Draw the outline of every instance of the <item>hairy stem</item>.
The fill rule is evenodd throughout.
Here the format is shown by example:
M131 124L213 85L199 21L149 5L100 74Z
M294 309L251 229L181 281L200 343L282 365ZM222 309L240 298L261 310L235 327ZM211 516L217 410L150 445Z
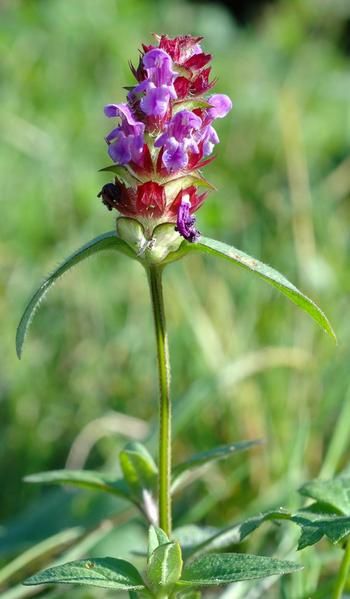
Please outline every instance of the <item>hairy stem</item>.
M348 578L350 565L350 539L348 539L345 546L343 558L341 564L333 592L332 599L341 599L344 589L346 583Z
M148 270L148 276L150 288L156 335L160 398L159 443L159 470L158 493L159 519L159 525L169 537L171 531L171 503L170 488L171 466L171 413L170 390L170 370L169 355L163 296L162 285L162 268L158 266L151 266Z

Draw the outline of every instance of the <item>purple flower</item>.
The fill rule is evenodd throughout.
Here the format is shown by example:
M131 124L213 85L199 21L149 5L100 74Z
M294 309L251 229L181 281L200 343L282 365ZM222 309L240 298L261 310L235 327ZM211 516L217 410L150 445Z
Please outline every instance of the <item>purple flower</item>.
M177 73L172 70L172 65L173 63L171 58L164 50L155 48L148 51L143 58L143 65L147 72L148 80L154 83L157 87L164 85L172 86L174 80L177 75ZM175 89L174 91L175 96L176 98Z
M160 87L157 87L151 82L147 88L147 93L142 99L140 103L141 108L147 115L152 116L163 116L167 113L170 97L170 93L168 87L164 86Z
M172 70L172 58L163 50L156 48L148 51L143 57L142 63L148 77L133 89L132 94L146 93L141 100L140 105L141 109L149 116L158 116L162 117L166 114L169 105L170 99L176 99L177 95L173 83L178 74Z
M211 104L211 108L208 109L207 113L209 117L212 121L216 118L221 118L225 117L232 108L232 102L228 96L224 94L214 94L208 97L208 103Z
M202 126L202 122L201 118L192 112L187 110L182 110L175 114L169 123L165 132L155 141L155 147L164 147L164 152L162 157L162 161L165 167L169 172L184 169L188 163L188 152L199 153L198 145L194 136L194 132L198 131Z
M177 217L177 223L175 229L187 240L191 242L196 242L199 238L200 234L195 226L196 220L195 216L191 215L191 205L188 193L182 197L180 205L178 210Z
M198 142L202 142L203 154L205 156L209 156L212 152L214 148L214 145L218 144L220 140L215 130L211 124L215 118L224 118L232 108L232 103L229 97L223 94L213 94L208 99L208 103L212 106L207 109L203 122L203 127L197 136Z
M220 140L214 128L210 124L202 130L200 140L202 143L203 156L209 156L212 152L214 148L214 145L218 144Z
M108 152L113 161L121 165L127 164L131 160L137 164L140 162L144 144L144 136L145 124L139 121L136 121L128 104L108 104L104 109L106 116L110 118L117 117L121 117L121 124L110 132L105 139L109 146Z
M137 68L130 64L136 83L128 89L127 98L123 103L106 105L104 110L107 117L117 119L106 138L109 155L114 163L122 166L127 176L128 185L118 188L121 196L118 200L113 184L101 190L101 197L108 208L116 209L125 216L140 217L142 223L149 231L159 223L168 222L176 223L178 232L187 240L194 243L199 237L193 214L206 198L207 193L199 193L198 188L205 180L199 170L209 162L207 158L219 142L219 138L214 128L215 119L224 117L231 109L232 104L227 95L209 93L216 81L210 79L210 65L211 55L203 52L201 48L201 37L188 35L171 38L165 35L156 35L157 45L143 45Z

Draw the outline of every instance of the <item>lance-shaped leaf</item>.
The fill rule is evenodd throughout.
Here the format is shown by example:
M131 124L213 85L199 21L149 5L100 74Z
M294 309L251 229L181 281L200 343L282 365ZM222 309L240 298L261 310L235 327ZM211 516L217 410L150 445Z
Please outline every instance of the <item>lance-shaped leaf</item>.
M294 572L302 569L300 565L287 561L280 560L268 557L245 554L223 553L203 556L191 562L185 566L181 579L178 584L178 586L186 585L195 587L212 586L227 584L244 580L263 578L274 575L282 575Z
M34 294L30 300L24 312L17 329L16 340L16 349L18 357L21 358L23 345L28 328L40 303L52 285L66 272L83 260L94 254L103 250L116 250L129 256L135 258L135 255L127 244L117 236L116 232L110 231L99 236L84 245L72 254L66 259L47 277Z
M116 480L102 473L85 470L58 470L54 471L50 471L33 474L25 477L24 481L29 483L60 484L102 491L130 500L131 498L130 492L125 482L121 479Z
M225 243L201 236L198 242L182 244L181 248L178 251L179 256L191 252L199 252L216 256L227 260L241 267L254 273L275 287L302 309L308 313L319 325L322 329L326 332L336 341L336 337L331 325L325 314L322 311L314 302L300 291L281 274L276 270L236 248Z
M331 507L337 514L350 515L350 476L340 476L333 479L327 480L313 480L306 483L299 489L299 493L303 495L314 499Z
M210 463L228 458L232 454L237 452L246 450L254 446L262 444L262 440L252 440L248 441L243 441L220 446L214 448L210 450L201 452L192 456L187 460L177 465L173 469L172 474L173 484L182 475L186 472Z
M183 548L183 553L186 558L195 555L199 555L210 552L229 548L233 545L241 543L243 540L265 522L279 520L292 520L292 514L285 510L272 510L251 518L221 529L213 529L209 527L200 527L193 525L182 527L174 531L173 535L180 543Z
M130 563L124 560L106 557L106 558L87 559L83 560L75 561L47 569L31 577L24 581L24 585L34 585L51 583L56 584L61 583L87 585L118 590L142 590L146 587L137 569Z

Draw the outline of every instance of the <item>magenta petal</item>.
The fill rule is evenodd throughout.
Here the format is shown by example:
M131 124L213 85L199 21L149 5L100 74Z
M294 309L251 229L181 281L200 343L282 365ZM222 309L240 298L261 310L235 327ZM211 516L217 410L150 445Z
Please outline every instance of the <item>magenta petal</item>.
M212 107L208 109L208 114L212 119L225 117L232 108L232 102L228 96L224 94L214 94L208 98L208 102Z
M184 149L183 145L179 143L172 137L167 143L165 152L162 157L162 161L167 170L170 172L181 170L187 166L188 162L188 158L187 154Z
M172 61L170 56L163 49L155 48L148 51L143 57L143 66L147 69L156 68L160 69L165 65L163 64L171 65Z
M173 118L170 125L174 135L176 139L180 141L191 134L193 130L197 130L202 126L202 121L200 117L192 112L187 110L182 110L177 113Z
M149 89L146 95L142 99L140 104L141 108L147 115L158 116L164 116L168 110L169 100L170 94L168 89L164 86L160 88L156 88Z

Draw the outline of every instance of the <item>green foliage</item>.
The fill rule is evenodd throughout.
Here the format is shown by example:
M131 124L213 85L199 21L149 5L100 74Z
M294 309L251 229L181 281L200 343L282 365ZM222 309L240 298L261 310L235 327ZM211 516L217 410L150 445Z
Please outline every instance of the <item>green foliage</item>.
M224 528L213 531L210 527L206 528L196 527L192 525L178 529L174 534L179 540L181 544L185 544L184 554L188 557L195 555L219 550L223 550L240 543L266 521L283 520L292 520L292 514L285 510L274 510L248 519Z
M48 569L27 579L24 584L28 585L51 584L63 583L72 584L87 585L118 590L143 590L145 587L142 579L136 568L131 564L124 560L106 557L106 558L85 559L68 563Z
M84 470L80 471L58 470L29 475L23 480L29 483L52 484L60 484L83 488L103 491L130 500L130 490L124 480L114 480L110 477L98 472Z
M301 512L293 516L293 521L301 527L302 532L299 540L298 547L299 550L316 543L324 536L333 543L338 543L348 536L350 532L350 517L345 517L330 515L328 516L310 511L311 512Z
M286 561L279 560L267 557L245 554L221 553L200 557L185 566L182 578L179 584L197 587L208 586L215 586L239 581L259 578L263 578L274 575L282 575L295 572L301 569L300 565Z
M335 513L339 512L344 515L350 515L350 476L340 476L329 480L320 480L316 479L306 483L299 489L299 493L305 496L327 505L334 510Z
M133 442L135 443L129 443L120 453L119 457L120 463L124 476L126 482L131 490L136 496L141 497L144 491L154 492L156 490L158 469L152 457L142 444Z
M17 330L16 341L16 349L19 359L22 354L22 349L26 334L37 309L49 289L63 274L83 260L94 254L103 250L110 249L117 250L132 257L132 253L126 243L118 238L115 232L111 231L100 235L84 245L62 262L59 267L50 274L39 287L30 300L23 314Z
M204 465L228 458L232 454L237 452L244 451L262 443L260 440L253 440L251 441L243 441L213 448L209 450L201 452L192 456L187 460L174 466L172 473L173 485L175 486L179 477L183 480L183 475L194 469L199 468Z
M60 470L34 474L25 477L25 481L31 483L60 484L89 489L102 491L127 500L134 504L151 522L154 518L156 509L154 497L156 493L158 469L153 459L145 447L141 443L131 442L126 445L119 455L119 459L124 478L120 479L115 479L102 473L84 470L80 471Z
M149 527L148 542L148 559L155 550L161 545L169 543L169 538L161 528L152 525Z
M277 271L264 263L233 247L221 242L204 237L201 237L198 243L186 245L186 251L198 251L226 259L240 266L245 269L253 272L275 287L290 299L298 306L305 311L336 341L336 336L327 318L320 308L309 298L302 293L281 274Z
M179 591L182 597L181 588L186 587L200 587L221 585L239 581L291 573L301 569L298 564L272 558L245 554L223 553L199 557L185 565L183 570L182 553L178 542L169 541L162 530L152 526L149 532L150 541L149 548L150 552L147 565L147 578L154 596L161 596L165 593L170 594ZM106 557L102 558L79 560L52 567L33 576L25 581L26 585L58 584L62 583L94 586L119 590L125 590L147 592L147 588L137 569L130 563L124 560Z
M293 521L301 527L302 531L298 545L299 549L315 544L325 536L329 540L333 543L339 543L349 536L350 532L350 503L349 498L350 484L350 480L348 476L341 476L328 480L313 480L303 485L299 491L302 495L316 500L306 510L302 510L293 517Z

